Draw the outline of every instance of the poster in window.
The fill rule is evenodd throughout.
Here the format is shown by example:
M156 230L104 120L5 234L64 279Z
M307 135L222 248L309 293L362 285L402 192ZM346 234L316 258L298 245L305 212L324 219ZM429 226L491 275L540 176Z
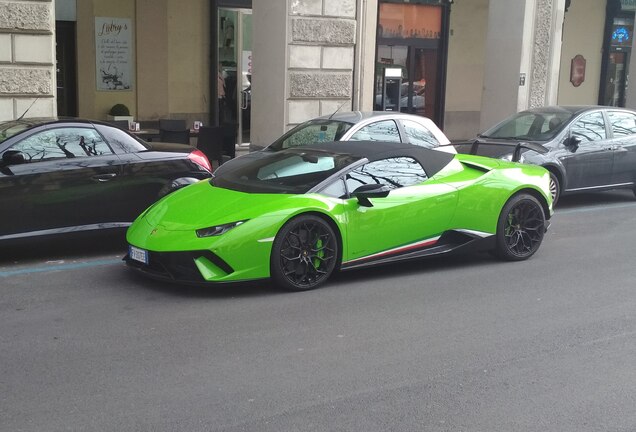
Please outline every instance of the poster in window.
M132 86L131 59L132 29L131 20L127 18L95 17L95 26L96 64L96 77L97 91L108 91L131 90Z

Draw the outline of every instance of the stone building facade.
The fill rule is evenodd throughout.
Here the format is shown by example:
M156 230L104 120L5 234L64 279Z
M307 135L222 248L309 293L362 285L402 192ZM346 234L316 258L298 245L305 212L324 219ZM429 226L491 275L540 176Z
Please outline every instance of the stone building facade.
M310 118L334 112L339 109L351 111L354 94L354 78L356 71L355 51L360 48L358 31L359 19L356 0L299 0L295 1L280 0L265 4L253 2L253 14L261 18L254 21L254 52L267 54L254 56L254 69L260 73L253 75L254 96L271 102L266 104L253 104L253 141L265 143L273 141L281 133L281 128L271 128L272 124L278 124L287 129ZM277 7L277 13L271 13L271 7ZM273 29L278 29L272 42ZM276 105L278 109L271 110L272 105ZM272 86L272 77L277 85Z
M30 1L0 1L0 121L21 117L28 109L28 116L52 116L56 115L55 100L56 91L55 48L54 30L56 26L52 0L34 0Z
M636 67L631 36L622 46L608 42L611 28L625 22L624 31L632 31L636 7L631 0L265 0L0 0L0 119L17 118L35 101L28 116L56 115L56 93L63 95L64 84L56 81L55 24L69 24L77 45L64 52L74 54L76 77L74 86L77 111L69 114L106 121L108 111L115 103L125 103L137 121L153 121L166 117L214 124L219 120L217 70L234 73L234 109L242 102L251 105L242 142L259 149L302 121L339 110L377 110L379 74L385 65L402 60L401 66L413 70L432 60L444 65L431 76L403 77L410 86L424 77L427 93L436 84L434 94L426 94L426 102L435 99L438 103L423 114L435 119L450 139L467 139L507 116L524 108L550 104L597 104L611 99L615 82L623 85L613 98L628 106L635 106L636 86L627 87L628 68ZM96 85L95 21L101 17L127 20L132 26L130 72L134 74L133 85L125 90L105 91ZM443 10L437 46L427 47L435 39L382 33L382 10L388 6L403 5L411 10L424 6ZM243 14L247 18L245 38L250 44L225 46L221 33L223 20ZM571 79L573 58L586 60L585 79L575 86ZM241 70L241 54L250 53L250 71ZM400 59L394 53L399 44L406 54ZM243 119L234 113L232 121ZM228 65L229 53L235 63ZM240 33L234 21L237 39ZM426 50L431 56L419 55Z

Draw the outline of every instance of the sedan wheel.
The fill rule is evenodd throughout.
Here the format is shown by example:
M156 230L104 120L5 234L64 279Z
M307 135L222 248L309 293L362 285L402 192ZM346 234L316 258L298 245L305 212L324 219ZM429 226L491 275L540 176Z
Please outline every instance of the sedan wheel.
M525 194L513 196L505 205L500 215L497 228L497 240L496 253L502 259L510 261L517 261L524 260L530 257L537 251L541 244L545 233L545 217L543 208L535 197Z
M307 215L294 218L281 228L273 243L271 259L271 271L274 282L286 290L301 291L315 288L326 281L335 268L338 257L338 245L335 233L327 222L316 216Z
M553 203L554 207L558 201L560 194L560 184L558 178L552 173L550 173L549 188Z

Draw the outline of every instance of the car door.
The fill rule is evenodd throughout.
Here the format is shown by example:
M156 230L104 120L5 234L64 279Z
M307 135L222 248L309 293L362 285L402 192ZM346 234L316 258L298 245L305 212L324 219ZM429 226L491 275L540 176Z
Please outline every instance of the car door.
M581 141L578 146L568 146L560 158L566 169L567 182L566 189L571 190L593 188L611 183L614 156L612 146L608 138L604 116L601 111L595 111L590 113L586 113L574 121L570 128L570 137L578 137Z
M384 184L392 189L387 197L371 199L372 207L361 206L356 198L349 198L345 204L348 221L348 246L351 260L382 258L398 255L434 243L437 236L447 229L455 210L457 199L457 190L447 185L426 183L427 176L421 165L412 157L392 157L368 163L355 169L346 175L345 182L349 194L362 185L373 184Z
M0 174L0 206L3 210L3 219L9 223L0 226L0 235L14 234L44 230L76 227L118 221L114 211L117 194L117 178L121 171L120 160L93 127L87 125L82 127L65 126L42 129L8 146L3 152L20 152L24 158L24 163L12 164L2 167Z
M607 116L611 129L613 138L611 142L614 154L612 184L628 184L633 183L636 179L636 114L625 111L608 111Z

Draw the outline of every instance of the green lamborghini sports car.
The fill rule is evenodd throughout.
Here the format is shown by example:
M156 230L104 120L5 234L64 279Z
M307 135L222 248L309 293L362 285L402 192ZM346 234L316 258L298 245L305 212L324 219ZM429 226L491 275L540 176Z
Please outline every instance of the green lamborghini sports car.
M445 254L470 248L490 250L504 260L525 260L540 248L552 211L552 201L549 189L549 173L542 167L470 155L448 153L403 143L385 142L330 142L266 153L236 169L186 187L162 198L140 215L128 229L129 252L124 259L129 265L157 278L183 283L225 283L270 278L280 287L290 290L307 290L321 285L335 271Z

